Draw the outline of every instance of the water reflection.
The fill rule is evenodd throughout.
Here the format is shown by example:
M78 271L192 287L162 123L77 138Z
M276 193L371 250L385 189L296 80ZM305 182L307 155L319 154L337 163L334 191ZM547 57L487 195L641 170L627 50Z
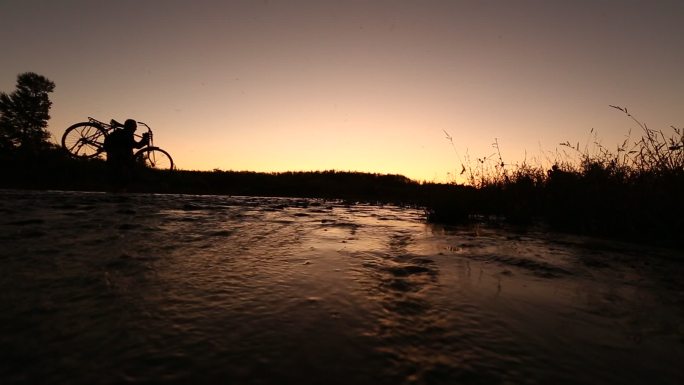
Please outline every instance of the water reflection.
M0 264L7 273L0 278L0 320L7 330L0 338L3 348L2 383L35 383L45 378L69 383L175 382L441 384L456 383L642 383L645 377L660 383L680 383L683 379L678 365L684 355L684 296L681 283L682 266L676 253L537 231L517 232L501 229L427 226L418 210L299 199L155 195L128 195L2 191Z

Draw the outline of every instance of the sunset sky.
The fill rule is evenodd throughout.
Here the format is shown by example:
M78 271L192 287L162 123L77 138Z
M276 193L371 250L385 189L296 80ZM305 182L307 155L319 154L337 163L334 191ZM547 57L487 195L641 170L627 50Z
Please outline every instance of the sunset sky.
M0 0L0 91L13 92L17 74L32 70L56 82L49 128L56 142L67 126L91 116L101 120L133 118L148 123L155 131L155 143L169 151L180 168L200 170L303 171L329 169L402 174L413 179L442 182L452 180L467 153L473 158L489 155L496 137L506 163L545 158L564 141L588 143L592 127L606 146L613 147L636 125L608 104L623 106L652 128L684 127L684 1L336 1L80 0ZM444 130L453 137L454 148L446 138Z

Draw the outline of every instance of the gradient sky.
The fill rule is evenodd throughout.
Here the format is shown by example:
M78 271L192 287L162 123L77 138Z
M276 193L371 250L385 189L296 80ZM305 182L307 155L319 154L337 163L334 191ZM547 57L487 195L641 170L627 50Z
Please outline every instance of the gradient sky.
M624 106L652 128L684 127L684 1L348 1L66 0L0 0L0 91L13 92L17 74L32 70L56 82L49 130L57 142L65 128L90 116L103 120L133 118L148 123L155 131L155 143L169 151L180 168L200 170L303 171L329 169L403 174L415 180L451 181L467 152L473 158L491 154L495 137L507 163L544 158L564 141L587 143L594 127L603 143L613 148L635 125L608 104ZM442 130L452 135L455 152Z

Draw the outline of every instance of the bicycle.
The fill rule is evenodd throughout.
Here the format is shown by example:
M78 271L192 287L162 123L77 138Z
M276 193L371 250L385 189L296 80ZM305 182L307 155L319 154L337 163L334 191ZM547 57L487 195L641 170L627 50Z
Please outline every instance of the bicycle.
M63 148L67 150L71 155L77 158L87 159L92 158L101 158L106 152L104 145L105 139L110 132L117 128L111 124L108 124L88 116L88 121L74 124L66 129L62 137L61 143ZM137 122L137 124L146 127L149 140L148 144L134 153L135 162L149 168L160 169L166 169L170 170L174 169L174 164L172 158L169 153L162 149L153 145L151 128L146 124L142 122ZM139 139L143 137L140 135L134 134Z

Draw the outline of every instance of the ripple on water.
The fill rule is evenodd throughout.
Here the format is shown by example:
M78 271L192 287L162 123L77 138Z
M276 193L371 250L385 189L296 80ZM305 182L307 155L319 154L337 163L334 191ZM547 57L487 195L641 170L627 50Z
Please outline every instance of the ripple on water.
M582 238L568 240L542 233L512 234L503 229L442 228L424 224L420 210L300 199L202 196L0 191L1 265L0 294L3 358L0 372L5 384L50 381L75 383L170 382L429 384L474 383L637 383L656 372L658 383L684 383L679 366L684 350L682 264L656 258L652 249L606 248Z

